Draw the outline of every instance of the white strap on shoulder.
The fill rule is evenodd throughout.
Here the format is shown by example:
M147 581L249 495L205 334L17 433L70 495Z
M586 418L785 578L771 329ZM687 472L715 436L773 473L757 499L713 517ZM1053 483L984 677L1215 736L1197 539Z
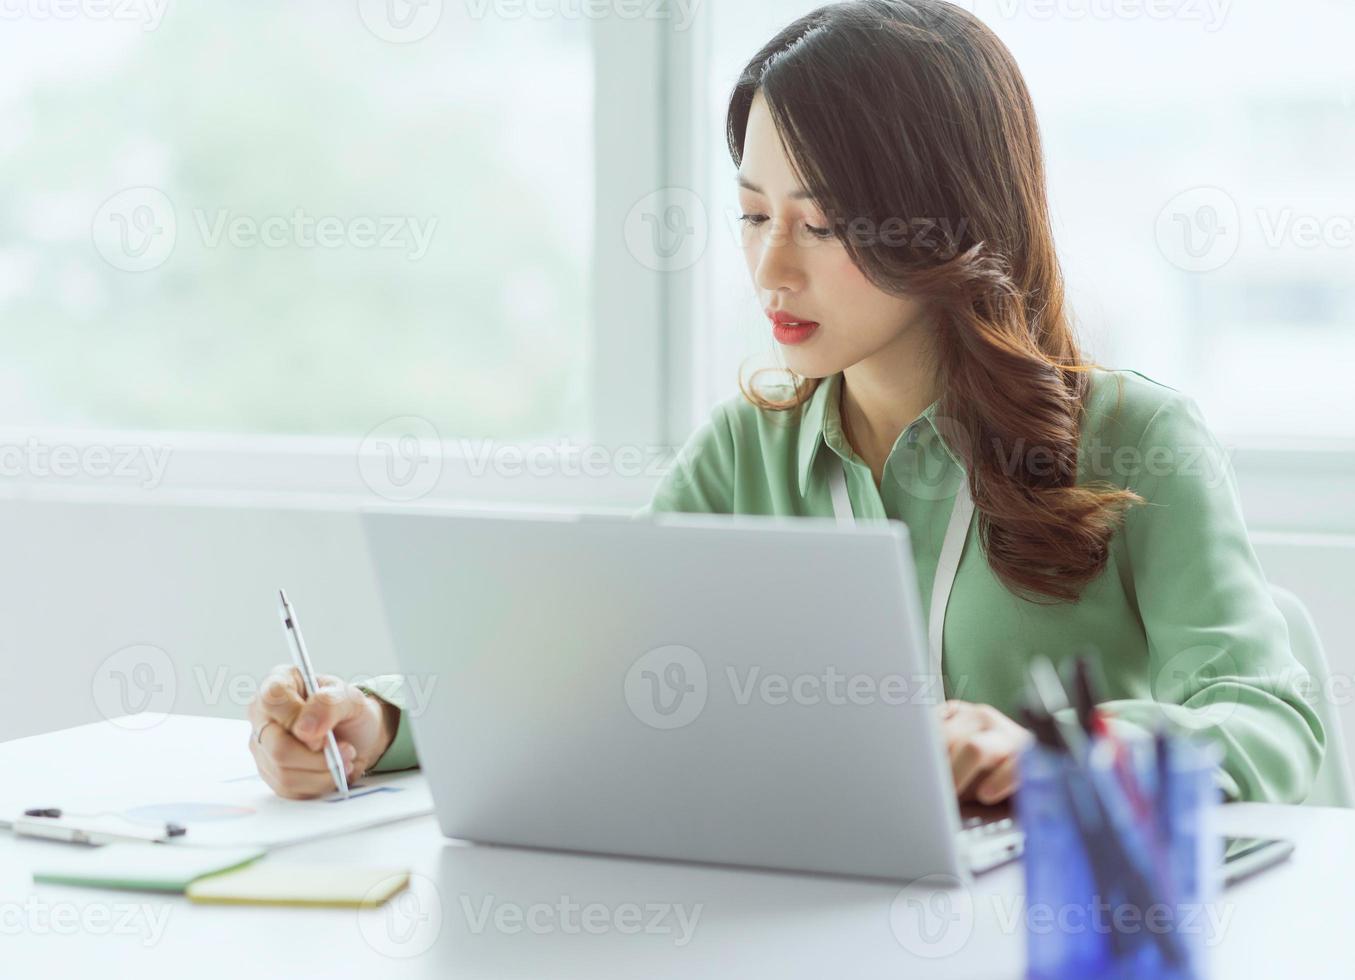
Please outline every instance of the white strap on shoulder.
M967 476L961 476L934 578L929 619L929 648L931 653L933 670L940 678L942 661L942 633L946 611L962 556L975 507L969 489Z
M928 624L928 635L931 670L937 677L941 677L943 653L943 629L946 610L967 538L975 508L966 478L960 480L939 558L933 585ZM840 466L830 466L829 481L835 516L839 524L854 524L854 516L846 483L845 462Z
M841 466L831 466L829 479L830 489L835 516L839 524L850 525L854 524L854 517L845 478L845 463Z

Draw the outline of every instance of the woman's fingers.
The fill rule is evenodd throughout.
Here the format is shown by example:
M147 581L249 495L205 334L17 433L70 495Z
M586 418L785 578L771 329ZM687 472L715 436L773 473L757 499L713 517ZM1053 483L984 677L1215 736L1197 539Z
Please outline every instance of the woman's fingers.
M959 799L975 798L986 804L998 802L1011 794L1017 785L1017 757L1030 738L1029 732L991 706L955 701L947 702L942 714L942 726L956 794Z
M995 769L1007 759L1010 749L1008 741L1000 731L989 730L977 732L958 745L952 757L952 774L957 797L963 798L977 781Z
M292 665L279 665L267 675L247 712L251 723L250 750L261 776L274 791L287 798L308 798L327 794L335 788L323 751L329 734L334 733L348 780L353 783L374 763L390 736L385 736L384 712L377 701L335 675L319 675L315 693L308 697L300 672Z
M306 702L304 685L296 667L280 666L273 669L262 681L259 692L250 705L249 713L255 732L259 731L262 725L269 720L276 721L288 730Z
M339 724L369 709L365 695L355 687L333 678L330 683L318 685L314 695L305 701L293 724L289 727L298 739L315 749L323 747L325 736Z
M328 772L319 773L307 770L286 769L282 770L274 770L261 767L260 772L265 781L274 792L283 797L293 799L308 799L326 795L335 791L334 781Z
M285 730L278 724L268 724L257 743L262 749L264 753L277 768L317 771L328 771L323 751L312 750ZM345 762L350 761L353 754L353 747L345 742L340 742L340 753L345 756Z
M280 795L292 798L304 798L326 794L336 789L323 752L311 750L276 723L266 723L260 738L251 738L251 750L260 773L271 788ZM348 742L339 742L340 754L344 762L346 775L352 776L356 750Z
M1017 789L1018 779L1018 755L1012 754L979 782L975 791L975 796L978 802L984 804L995 804L1009 797Z

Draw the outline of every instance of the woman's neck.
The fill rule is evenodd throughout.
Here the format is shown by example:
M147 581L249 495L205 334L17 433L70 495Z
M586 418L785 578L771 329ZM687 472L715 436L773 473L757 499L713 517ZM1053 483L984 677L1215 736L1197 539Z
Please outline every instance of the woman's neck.
M878 487L881 483L885 461L902 431L939 397L936 371L916 343L880 351L844 370L840 409L846 436L853 449L870 467Z

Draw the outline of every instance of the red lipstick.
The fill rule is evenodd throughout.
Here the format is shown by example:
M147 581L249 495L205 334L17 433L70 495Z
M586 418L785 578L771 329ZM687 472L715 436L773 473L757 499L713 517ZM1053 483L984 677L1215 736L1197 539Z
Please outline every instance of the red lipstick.
M766 314L773 324L773 335L777 342L786 345L793 345L805 342L819 327L818 322L809 320L789 311L767 309Z

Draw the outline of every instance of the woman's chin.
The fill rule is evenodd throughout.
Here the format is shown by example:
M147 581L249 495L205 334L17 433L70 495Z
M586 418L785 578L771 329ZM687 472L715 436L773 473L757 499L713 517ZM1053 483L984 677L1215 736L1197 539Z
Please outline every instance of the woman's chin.
M782 358L786 368L798 376L807 379L819 379L828 377L841 371L844 367L834 359L811 355L805 351L782 348Z

